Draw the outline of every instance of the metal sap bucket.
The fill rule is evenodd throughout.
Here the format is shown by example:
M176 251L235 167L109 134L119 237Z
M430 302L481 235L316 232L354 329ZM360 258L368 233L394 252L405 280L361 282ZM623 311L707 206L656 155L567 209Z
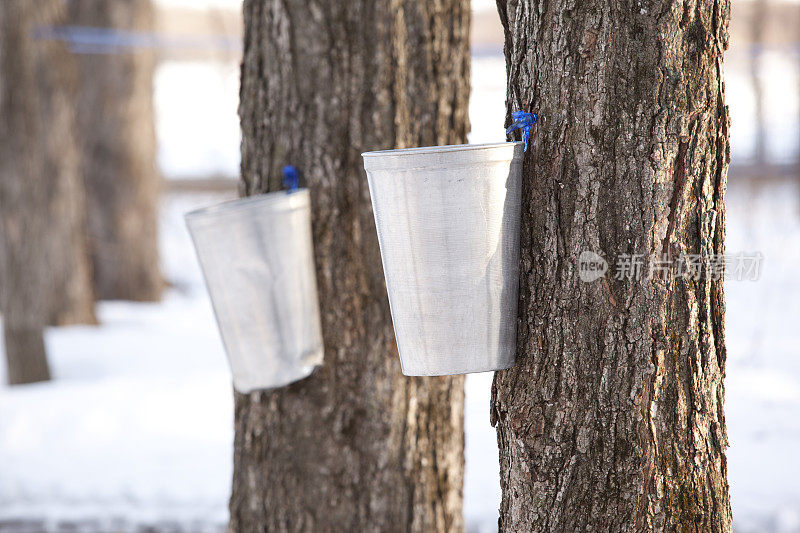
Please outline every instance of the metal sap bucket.
M388 294L403 373L407 375L445 375L498 370L512 366L515 360L518 282L520 192L523 142L476 145L457 145L368 152L363 154L378 234Z
M185 216L205 278L233 376L234 387L240 392L279 387L308 376L323 359L323 348L312 246L309 191L300 189L295 192L277 192L235 200L190 212Z

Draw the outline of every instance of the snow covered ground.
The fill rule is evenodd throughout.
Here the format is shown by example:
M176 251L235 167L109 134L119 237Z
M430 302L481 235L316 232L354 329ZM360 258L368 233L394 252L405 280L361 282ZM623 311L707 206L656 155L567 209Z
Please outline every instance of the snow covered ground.
M728 367L726 383L726 414L731 446L728 452L729 477L735 525L742 531L800 532L800 384L800 260L800 188L796 181L757 186L747 183L732 182L727 194L728 222L726 247L729 251L758 250L764 254L763 272L760 281L726 281Z
M55 379L50 383L0 389L0 524L11 519L41 519L79 522L95 518L105 523L151 524L171 521L205 526L225 523L227 494L231 473L232 435L232 397L223 350L193 252L181 219L182 212L215 199L207 197L165 199L162 220L162 246L168 278L176 285L159 305L109 301L98 306L101 327L51 328L46 339Z
M68 523L83 531L126 531L153 525L162 530L207 532L223 530L226 519L232 456L232 396L224 355L196 261L181 218L185 211L223 199L218 194L164 196L161 214L163 268L173 286L159 305L110 302L99 304L100 327L52 328L46 337L54 374L53 382L12 388L0 384L0 532L19 531L22 523L45 529ZM729 469L737 531L800 532L800 480L800 342L800 189L797 181L731 182L728 196L728 251L761 251L765 257L762 277L758 282L732 281L726 284L728 349L727 418L730 437ZM165 64L156 77L160 161L168 176L237 173L236 69L205 64ZM471 532L495 531L499 491L496 438L487 418L491 373L467 377L465 516ZM473 63L472 142L503 140L505 72L502 57L476 57ZM752 135L747 125L747 94L741 74L731 69L728 86L733 114L734 154L747 154ZM789 112L771 114L776 134L770 144L775 153L793 153L797 130L784 125ZM796 89L780 101L797 115ZM797 86L793 69L786 76Z

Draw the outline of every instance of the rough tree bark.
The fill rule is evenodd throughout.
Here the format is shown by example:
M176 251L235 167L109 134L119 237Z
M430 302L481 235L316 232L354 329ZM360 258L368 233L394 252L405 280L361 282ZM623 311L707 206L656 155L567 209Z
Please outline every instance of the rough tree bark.
M78 55L79 75L77 117L88 203L88 218L94 287L98 298L151 301L160 299L163 282L159 267L157 232L157 208L160 180L155 164L156 156L153 98L153 74L156 53L150 48L120 49L105 50L101 49ZM150 0L74 0L69 3L69 19L72 25L132 32L153 32L155 13Z
M230 531L458 531L464 528L461 511L463 468L463 377L405 378L400 373L368 189L360 155L363 150L465 142L468 129L469 55L469 1L445 0L431 4L407 0L246 0L244 5L245 35L240 112L243 133L241 193L248 195L280 188L282 165L295 164L311 190L315 252L325 344L325 365L307 379L278 390L236 396L234 470Z
M696 281L682 277L648 278L649 256L700 254L705 260L723 252L726 177L729 159L728 112L723 100L722 57L728 41L729 2L722 0L599 2L498 0L506 37L508 111L532 108L542 114L537 143L526 155L523 185L520 306L517 366L495 375L491 418L497 427L503 496L499 523L501 531L730 531L731 521L725 454L727 439L723 409L725 360L723 283L706 275ZM580 281L577 260L582 251L598 252L611 264L608 273L593 282ZM645 254L641 280L615 277L626 260L622 254Z
M36 38L43 28L63 23L63 2L56 0L29 2L25 0L7 0L0 3L0 305L3 315L6 356L11 384L48 379L49 375L41 330L46 323L94 322L93 299L85 238L83 188L79 171L79 159L73 136L74 124L70 87L74 80L70 55L61 43Z

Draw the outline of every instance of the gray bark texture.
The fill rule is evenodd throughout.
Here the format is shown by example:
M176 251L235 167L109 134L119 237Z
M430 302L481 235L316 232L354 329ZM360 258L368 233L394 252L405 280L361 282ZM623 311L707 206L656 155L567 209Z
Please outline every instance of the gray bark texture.
M729 2L722 0L599 2L498 0L506 37L508 111L531 108L542 114L537 140L527 153L524 167L521 243L521 276L517 366L495 374L491 417L498 431L502 493L500 531L674 531L723 532L732 529L725 452L728 442L723 411L725 362L723 281L706 275L697 280L673 276L646 278L653 257L699 254L706 260L724 251L725 191L729 158L728 111L724 103L723 54L728 42ZM577 260L581 251L603 254L610 267L602 278L589 282L580 281ZM615 279L621 254L645 254L642 279Z
M295 164L311 191L315 252L325 349L325 364L310 377L282 389L236 396L233 489L230 504L230 531L462 531L463 431L463 377L405 378L400 372L367 183L360 153L367 150L465 142L468 129L469 63L469 1L449 0L428 3L405 0L245 0L245 46L241 80L242 168L241 193L247 195L280 189L282 165Z
M153 75L156 54L150 47L116 50L112 53L77 53L79 75L77 109L78 139L81 145L83 173L87 191L89 232L94 286L97 298L151 301L160 299L163 283L159 267L157 232L157 213L160 179L156 166L156 144L153 101ZM69 4L69 21L74 25L130 32L153 32L155 13L150 0L71 0Z
M73 135L74 123L71 88L74 81L71 57L62 43L36 38L36 32L63 22L63 2L56 0L29 1L5 0L0 4L0 308L3 314L5 347L10 383L45 380L49 377L41 333L47 323L95 322L85 231L83 186L79 170L79 158Z

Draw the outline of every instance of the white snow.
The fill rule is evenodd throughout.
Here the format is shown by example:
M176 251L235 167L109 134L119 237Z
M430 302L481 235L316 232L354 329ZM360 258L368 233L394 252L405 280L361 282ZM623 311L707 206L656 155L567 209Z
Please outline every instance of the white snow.
M800 188L797 181L753 185L733 182L729 188L727 198L728 213L727 246L728 251L759 250L764 254L763 274L758 282L726 281L728 369L726 383L726 414L731 446L728 453L729 476L735 525L743 530L762 531L800 531L800 462L796 459L800 444L800 279Z
M158 162L163 173L173 179L188 178L201 178L217 175L230 177L238 175L240 127L237 112L238 100L239 68L235 63L224 63L173 61L165 61L157 68L154 80L154 102L156 113L156 128L158 143Z
M227 10L232 9L241 9L242 0L157 0L156 3L163 7L172 7L189 8L197 10L219 9L223 9Z
M55 379L49 383L9 388L0 384L0 525L15 520L95 524L83 530L133 530L140 525L164 523L181 524L194 531L217 531L226 522L232 458L232 394L224 355L196 261L181 216L191 208L222 200L219 195L164 196L162 211L162 246L164 269L173 285L161 304L103 303L98 306L101 327L50 328L46 337ZM727 341L729 352L726 411L731 445L728 461L736 528L741 531L800 531L800 462L795 458L800 445L800 298L800 192L797 182L744 183L731 180L728 196L728 251L760 251L766 256L761 280L727 282ZM168 177L237 173L239 141L236 118L237 78L235 65L166 63L155 78L161 165ZM467 378L465 516L471 532L495 531L500 493L495 432L489 425L488 407L491 373ZM502 57L486 56L473 61L472 143L503 140L505 69ZM797 90L794 66L778 101L793 114L769 111L769 120L780 126L769 142L775 152L796 154ZM748 155L753 129L748 127L746 77L734 68L728 84L734 127L734 154Z
M221 524L227 519L226 502L231 473L232 433L232 396L223 351L193 253L180 217L193 203L206 204L212 198L167 198L162 225L166 272L181 287L170 290L160 304L105 302L97 306L102 327L81 326L49 329L46 339L55 380L48 383L0 389L0 522L12 519L83 520L91 518L149 524L168 519L182 523Z

